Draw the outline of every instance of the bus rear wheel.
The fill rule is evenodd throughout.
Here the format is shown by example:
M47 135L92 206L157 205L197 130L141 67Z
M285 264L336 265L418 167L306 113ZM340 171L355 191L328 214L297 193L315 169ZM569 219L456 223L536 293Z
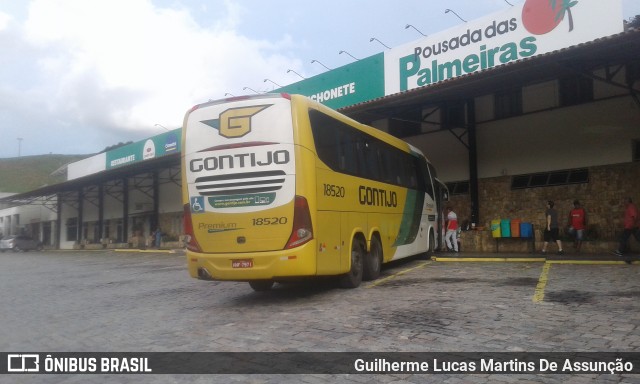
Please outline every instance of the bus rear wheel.
M368 281L377 279L380 275L382 262L383 258L383 253L381 244L379 239L375 235L371 240L370 250L367 254L364 260L363 273L363 279Z
M363 275L363 263L366 252L362 239L358 238L354 238L353 241L351 253L351 267L349 272L341 276L340 281L341 288L355 288L359 286L362 281Z
M419 256L419 258L423 259L430 260L433 255L434 257L435 249L435 239L434 235L432 231L429 232L428 241L428 247L426 251Z
M274 281L270 280L257 280L253 281L249 281L249 284L254 291L259 292L268 291L273 287L274 283Z

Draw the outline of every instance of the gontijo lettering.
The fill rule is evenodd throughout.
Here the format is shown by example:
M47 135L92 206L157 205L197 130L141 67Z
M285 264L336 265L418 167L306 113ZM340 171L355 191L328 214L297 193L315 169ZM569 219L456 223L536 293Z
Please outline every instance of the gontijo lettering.
M374 188L370 187L360 186L359 189L359 201L361 205L367 205L389 207L397 207L398 201L397 193L393 191L389 191L382 189Z
M189 162L189 167L191 172L211 171L221 169L227 169L251 167L262 166L268 166L272 164L276 164L280 165L289 163L290 159L289 151L285 150L278 150L276 151L269 151L262 155L254 153L244 153L232 155L228 155L214 156L194 159Z

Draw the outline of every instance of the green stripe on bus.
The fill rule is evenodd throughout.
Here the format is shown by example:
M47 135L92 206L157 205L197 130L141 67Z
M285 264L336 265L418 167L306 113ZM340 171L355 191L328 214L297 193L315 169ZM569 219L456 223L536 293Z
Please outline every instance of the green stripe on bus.
M412 243L416 239L420 225L420 221L424 202L424 193L414 190L408 189L405 201L405 205L403 210L403 214L397 238L393 246L398 246Z

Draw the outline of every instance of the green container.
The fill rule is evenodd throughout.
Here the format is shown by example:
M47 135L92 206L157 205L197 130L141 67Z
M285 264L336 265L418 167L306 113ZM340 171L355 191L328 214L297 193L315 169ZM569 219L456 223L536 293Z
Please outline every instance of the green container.
M502 237L511 237L511 223L510 219L502 219L500 223L501 229L501 233Z

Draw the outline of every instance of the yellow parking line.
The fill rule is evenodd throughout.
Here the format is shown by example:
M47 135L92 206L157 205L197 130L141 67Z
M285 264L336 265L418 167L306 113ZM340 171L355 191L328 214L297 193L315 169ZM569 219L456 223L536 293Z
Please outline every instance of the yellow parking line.
M113 251L117 252L126 253L176 253L176 251L172 249L134 249L136 248L129 249L123 248L125 249L114 249Z
M543 267L542 271L537 284L534 295L532 299L534 303L538 303L543 301L545 288L548 280L548 276L552 263L546 262Z
M586 260L551 260L546 263L555 264L570 264L581 265L579 264L588 265L622 265L626 263L625 261L608 260L590 260L592 261ZM633 261L632 264L640 264L638 261Z
M443 257L439 258L437 257L433 257L432 260L439 262L544 262L547 260L544 258L485 258L481 257L473 258L459 258Z
M433 261L442 262L543 262L544 264L532 300L535 303L543 302L550 268L552 264L589 265L623 265L628 262L621 260L546 260L546 258L484 258L480 257L472 258L431 257ZM639 265L640 261L634 259L630 264ZM395 276L391 276L388 278L392 278Z
M387 281L395 278L409 272L417 269L422 268L431 263L427 261L428 262L424 262L419 265L415 267L404 270L401 271L386 277L382 279L378 279L369 285L365 287L367 288L372 288L381 284L382 284Z
M545 294L545 290L548 280L549 271L552 264L589 265L618 265L625 264L625 261L618 261L610 260L612 261L586 260L554 260L550 261L546 261L544 265L536 287L534 295L532 299L533 303L538 303L543 302ZM638 261L633 261L632 264L640 264Z

